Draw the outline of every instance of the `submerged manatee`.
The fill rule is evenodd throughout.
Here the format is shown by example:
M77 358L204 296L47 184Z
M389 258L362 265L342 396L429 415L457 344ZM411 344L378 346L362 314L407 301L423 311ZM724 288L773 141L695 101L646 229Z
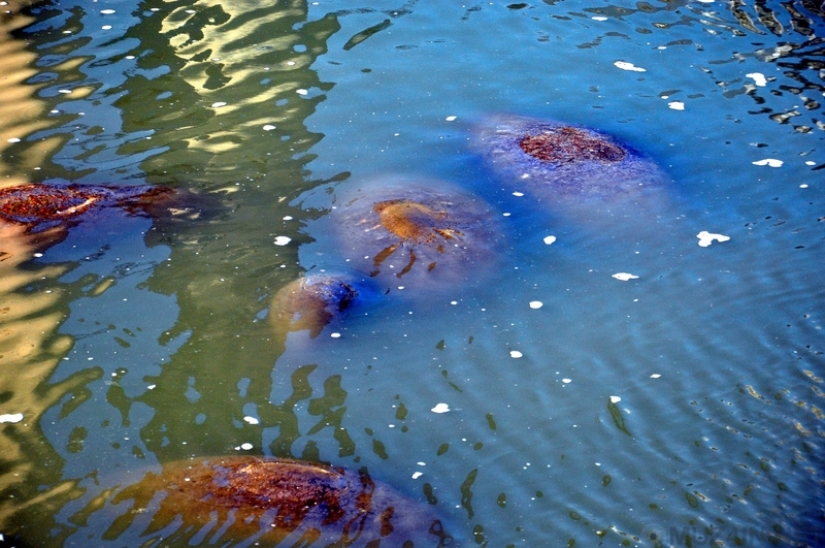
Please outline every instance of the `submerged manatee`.
M182 191L163 186L134 186L59 184L32 183L0 189L0 224L26 225L31 232L36 232L57 226L68 226L79 221L96 210L109 207L119 208L130 214L147 214L154 217L179 214L191 215L190 206L194 205L192 197L188 191Z
M547 202L567 202L590 198L606 201L626 198L633 200L650 189L658 188L668 180L665 173L651 160L629 146L606 134L589 128L550 120L542 120L513 116L500 116L492 119L477 132L476 147L494 170L512 188Z
M403 496L388 486L372 479L365 471L352 471L342 468L293 460L244 456L231 456L177 462L165 466L161 474L148 473L142 480L117 492L102 509L118 513L103 535L106 539L124 542L139 540L140 546L259 545L360 547L371 548L441 547L457 545L444 529L441 519L428 507Z
M493 263L499 236L493 212L481 199L442 182L391 180L351 187L337 193L336 205L329 214L329 221L334 230L337 253L342 254L345 261L389 288L401 286L435 287L439 281L457 282L476 277Z
M280 289L272 300L269 317L275 329L277 340L283 342L289 332L308 330L311 338L317 337L325 326L340 316L349 308L370 293L370 287L351 276L327 274L313 274L295 280Z

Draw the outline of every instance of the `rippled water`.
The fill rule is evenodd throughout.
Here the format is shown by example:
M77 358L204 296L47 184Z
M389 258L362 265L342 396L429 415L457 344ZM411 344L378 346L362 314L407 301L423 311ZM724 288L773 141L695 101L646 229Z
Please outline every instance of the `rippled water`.
M61 242L41 250L22 231L6 227L0 240L0 433L0 533L15 546L118 546L99 507L134 471L193 456L248 454L288 456L361 468L448 516L463 546L698 546L717 539L727 546L820 546L825 540L823 231L825 15L815 2L609 2L582 0L511 3L284 1L111 1L9 2L0 22L0 169L4 186L28 181L167 185L195 190L219 203L198 218L161 222L108 209L70 229ZM276 291L303 273L342 268L330 211L352 188L402 178L441 180L485 199L502 227L487 247L494 267L478 266L433 291L390 290L327 327L316 339L296 332L279 345L266 314ZM473 144L491 117L509 114L561 120L611 133L657 161L670 179L654 201L567 204L514 195ZM700 248L701 230L731 238Z

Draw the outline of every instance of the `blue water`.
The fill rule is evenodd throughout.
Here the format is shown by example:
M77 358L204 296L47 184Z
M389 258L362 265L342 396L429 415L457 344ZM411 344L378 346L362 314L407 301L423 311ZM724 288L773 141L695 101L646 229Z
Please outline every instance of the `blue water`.
M192 189L220 203L200 218L160 222L111 209L87 219L39 256L10 234L0 240L13 258L0 262L0 415L23 413L23 420L1 424L0 533L20 546L116 546L117 539L104 540L108 489L134 481L137 471L192 456L239 454L287 456L369 469L371 474L444 514L464 546L698 546L717 540L728 546L820 546L825 540L823 301L821 262L823 247L823 12L812 3L638 2L430 3L117 1L12 4L2 20L5 82L1 84L0 161L4 185L28 181L165 185ZM475 194L494 211L501 233L488 244L494 267L472 269L433 291L392 290L354 308L314 338L298 331L278 345L267 313L276 291L300 275L343 266L330 209L355 188L401 177L444 182ZM474 145L478 133L496 114L545 118L596 128L643 152L668 174L655 199L636 203L563 204L516 195ZM699 247L701 230L731 238Z

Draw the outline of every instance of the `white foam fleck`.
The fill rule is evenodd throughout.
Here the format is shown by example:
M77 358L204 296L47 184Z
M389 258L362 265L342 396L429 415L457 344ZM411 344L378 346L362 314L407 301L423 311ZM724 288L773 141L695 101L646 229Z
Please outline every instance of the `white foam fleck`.
M449 405L445 403L438 403L436 406L431 409L432 412L440 414L445 413L450 411Z
M809 160L805 162L805 164L811 166L816 165L816 162Z
M308 90L304 89L297 89L296 92L297 93L300 95L306 95L308 94Z
M607 21L608 19L607 17L601 16L594 16L593 15L592 20L597 21Z
M523 357L523 353L519 351L513 350L514 351L510 351L510 356L513 358L519 358Z
M711 245L715 240L721 243L730 240L730 237L725 235L713 233L706 231L702 231L696 235L699 240L698 245L702 247L707 247Z
M224 106L228 103L220 101L218 102L214 102L211 106L214 108L219 108Z
M252 425L256 425L259 424L259 420L257 418L250 416L245 416L243 420L248 423Z
M540 301L531 301L529 304L530 308L536 310L536 309L540 309L543 305L544 304Z
M112 29L112 25L104 25L100 28L103 30L110 30Z
M806 187L807 189L809 185L805 183L801 184L800 183L799 187L805 189Z
M517 192L513 192L512 195L518 197L523 197L524 195L524 193L516 191Z
M280 246L285 246L287 245L291 242L291 238L286 236L277 236L274 241L274 244Z
M650 378L657 379L661 377L661 374L655 373L650 375Z
M262 129L266 131L270 131L276 129L276 127L275 125L267 124L268 125L264 125Z
M244 450L250 450L254 447L253 446L252 444L247 442L248 443L244 443L239 447Z
M764 166L766 165L772 167L777 168L782 166L784 162L781 160L770 158L765 159L752 162L755 165L760 166Z
M288 216L284 216L283 219L285 221L289 221L294 219L292 218L294 217L286 215Z
M685 105L683 102L679 101L673 101L668 103L669 108L673 109L674 110L682 111L685 109Z
M419 471L417 471L412 474L412 479L417 479L423 475L423 473Z
M455 121L457 118L457 116L455 115L450 115L445 118L446 121Z
M551 235L544 237L543 241L546 245L550 245L554 243L557 239L555 236Z
M62 94L68 94L72 93L72 91L68 89L61 89L57 91Z
M610 396L610 399L611 403L617 403L621 401L621 397L617 396Z
M624 272L620 272L612 275L612 277L618 280L623 281L628 281L633 279L637 279L640 277L629 273Z
M572 382L572 379L568 378L563 378L562 381L563 383L568 384Z
M646 72L646 69L636 66L631 63L623 61L617 61L613 63L616 67L623 70L639 72Z
M155 384L150 384L152 385L148 385L147 388L148 390L152 390L157 387L156 386Z
M22 413L18 413L14 414L6 414L0 415L0 423L17 423L23 420L24 416Z
M766 86L767 80L763 73L756 72L746 74L746 76L753 79L756 86L761 87Z
M16 137L12 138L9 138L7 141L10 143L16 143L21 142L21 139Z
M340 338L341 336L341 334L337 332L335 332L330 335L332 339L333 338Z

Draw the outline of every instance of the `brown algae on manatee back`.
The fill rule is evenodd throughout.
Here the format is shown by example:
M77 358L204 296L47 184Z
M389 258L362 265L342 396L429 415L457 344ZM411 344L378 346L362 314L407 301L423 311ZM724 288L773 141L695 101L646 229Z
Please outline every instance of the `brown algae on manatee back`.
M666 174L654 161L609 134L586 127L556 121L504 115L491 118L479 126L474 139L474 148L486 161L492 172L505 184L527 195L554 205L559 201L569 204L580 197L604 201L624 197L634 199L650 190L662 187L668 180Z
M165 465L161 474L148 473L138 482L119 491L103 509L117 513L103 537L114 540L126 535L127 531L137 532L142 539L163 533L164 543L187 545L199 538L223 545L257 541L273 546L285 541L291 545L331 545L345 547L400 546L444 547L454 545L438 516L426 505L403 496L387 485L372 479L366 471L352 471L343 468L288 459L245 456L230 456L177 462Z
M410 241L418 243L433 243L440 237L447 240L461 236L461 232L450 227L450 219L445 211L437 211L423 204L408 200L390 200L375 204L374 211L379 214L380 223L386 229L397 236L403 241Z
M588 160L606 162L619 162L626 156L626 152L622 147L603 138L581 129L569 126L562 126L557 128L547 129L534 135L529 133L519 141L519 147L528 155L536 159L552 163L563 164L575 163Z

